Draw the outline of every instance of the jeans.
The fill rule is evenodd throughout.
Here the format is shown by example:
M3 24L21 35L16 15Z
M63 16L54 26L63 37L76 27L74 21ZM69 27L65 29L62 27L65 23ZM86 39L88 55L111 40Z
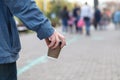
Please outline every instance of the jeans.
M17 75L16 62L12 63L4 64L0 64L0 80L17 80Z
M75 22L76 32L80 31L79 30L77 25L78 21L79 20L75 20Z
M98 22L94 21L94 27L96 31L98 27Z
M83 21L85 21L86 29L86 35L90 35L90 28L91 22L90 24L90 19L86 20Z
M68 26L67 19L62 19L62 26L63 24L62 30L63 32L67 32L68 30L67 31Z

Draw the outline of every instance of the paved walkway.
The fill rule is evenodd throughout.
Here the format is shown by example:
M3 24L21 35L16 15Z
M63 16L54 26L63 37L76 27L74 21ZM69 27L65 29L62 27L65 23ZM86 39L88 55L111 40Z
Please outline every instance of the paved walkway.
M32 33L23 35L21 35L22 46L21 57L19 61L18 62L18 80L120 80L120 32L119 30L115 31L112 27L108 29L110 30L102 31L94 31L93 29L91 37L86 37L85 35L73 34L68 34L70 33L65 34L67 41L67 46L62 50L61 54L57 60L49 58L46 56L47 52L47 46L46 46L44 41L40 41L38 40L40 39L36 38L36 34Z

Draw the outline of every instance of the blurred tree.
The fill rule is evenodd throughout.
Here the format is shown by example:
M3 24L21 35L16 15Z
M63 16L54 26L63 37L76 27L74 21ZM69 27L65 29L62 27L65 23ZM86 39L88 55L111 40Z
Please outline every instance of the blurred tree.
M37 5L47 16L48 17L52 20L52 15L55 14L55 16L54 20L55 18L54 22L55 20L58 24L59 20L60 11L62 10L63 6L68 6L68 9L71 10L72 10L73 6L72 3L71 3L66 0L44 0L46 1L42 0L35 0Z
M52 10L51 9L52 5L50 4L49 0L35 0L37 5L43 12L48 13Z
M38 7L43 11L43 0L35 0Z
M60 13L64 6L67 6L69 11L71 11L73 8L73 4L69 2L66 0L51 0L50 3L51 5L52 3L52 8L50 13L48 14L48 18L49 16L51 20L57 22L55 23L59 23ZM53 19L51 15L54 14L55 14L56 18Z
M46 13L48 14L46 15L48 15L52 13L54 13L58 15L58 14L62 8L63 6L68 5L70 5L68 7L70 11L72 8L72 3L70 3L65 0L44 0L46 1L42 0L35 0L36 2L36 3L40 9ZM45 9L47 10L44 10L44 5L47 7ZM46 3L46 4L45 5L45 3ZM50 17L50 16L49 15L49 17Z

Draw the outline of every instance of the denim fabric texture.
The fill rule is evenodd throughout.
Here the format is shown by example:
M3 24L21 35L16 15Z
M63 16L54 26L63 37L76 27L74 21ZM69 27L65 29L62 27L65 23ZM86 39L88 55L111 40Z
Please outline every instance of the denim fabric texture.
M50 22L38 8L35 3L34 0L0 0L0 64L9 63L15 62L19 57L19 54L18 54L21 48L19 36L15 22L13 16L15 16L19 18L24 24L27 28L36 32L39 39L41 40L49 37L53 34L54 30L53 27L52 27Z

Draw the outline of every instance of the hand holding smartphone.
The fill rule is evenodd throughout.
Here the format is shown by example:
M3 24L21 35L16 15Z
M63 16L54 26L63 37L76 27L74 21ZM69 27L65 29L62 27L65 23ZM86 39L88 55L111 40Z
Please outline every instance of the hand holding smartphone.
M45 39L46 43L47 44L49 48L48 51L48 55L49 57L58 58L59 54L60 54L61 48L63 48L66 44L66 42L64 36L57 32L56 33L56 29L53 34L48 38ZM61 42L60 43L60 41L61 41Z

